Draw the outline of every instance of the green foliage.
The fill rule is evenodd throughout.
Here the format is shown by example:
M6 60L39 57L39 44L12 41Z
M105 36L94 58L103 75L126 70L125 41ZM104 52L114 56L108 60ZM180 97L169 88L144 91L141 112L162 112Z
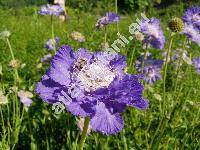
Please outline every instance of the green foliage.
M7 7L21 7L31 5L39 5L47 3L46 2L46 0L16 0L18 1L14 0L1 0L0 2L0 6Z
M150 102L150 108L145 111L139 111L133 108L128 108L123 116L125 124L123 131L117 135L105 136L99 133L92 132L86 140L85 149L100 149L104 150L129 149L199 149L200 147L199 115L200 79L194 68L185 64L181 65L180 77L178 77L177 90L174 90L175 76L175 69L173 64L170 64L167 76L166 89L167 89L165 105L165 113L163 117L161 107L163 103L162 96L162 81L158 81L155 86L146 86L144 95ZM11 88L14 84L13 71L9 68L8 64L11 59L9 49L5 42L0 39L0 62L1 66L0 77L0 89L5 92L9 100L8 105L0 105L0 149L4 150L11 149L29 149L34 150L47 149L58 150L75 149L80 133L76 125L76 119L69 112L64 112L58 117L55 116L51 106L45 103L35 94L33 98L33 104L24 114L22 122L19 121L23 110L23 106L19 101L15 94L11 92ZM18 86L19 89L29 90L34 93L35 85L40 79L50 65L45 65L38 70L37 66L40 62L40 58L49 52L45 50L44 45L45 41L51 37L51 27L50 22L51 18L48 16L39 16L37 12L38 7L28 7L20 9L0 9L0 32L6 29L11 32L10 41L16 58L27 65L23 68L19 68L19 75L22 81ZM60 37L60 45L66 44L70 45L76 50L81 47L94 51L99 50L99 46L104 40L104 31L95 31L94 26L99 14L97 14L92 11L88 13L83 11L87 10L87 3L83 3L79 6L73 1L68 1L69 5L74 7L78 6L82 11L78 20L74 9L68 9L71 20L64 22L60 22L57 17L54 23L56 36ZM184 10L185 5L172 5L169 8L158 10L152 8L149 12L148 16L159 18L166 37L166 49L168 45L169 33L167 29L168 20L173 16L181 16ZM132 41L123 50L124 54L127 54L127 63L129 67L128 72L134 74L135 70L134 63L143 50L140 42ZM120 32L125 36L129 36L128 30L128 26L136 20L136 16L132 15L125 15L119 23ZM107 38L110 45L117 38L117 34L116 24L108 25L108 36ZM84 33L87 42L79 43L70 38L70 33L75 30ZM200 56L199 48L195 43L190 43L190 47L187 50L193 57ZM183 37L180 35L175 38L172 49L174 49L182 47ZM150 50L155 57L161 56L162 52L151 48ZM11 1L1 0L0 3L6 5L6 3ZM108 8L106 4L101 11L104 12ZM99 4L92 3L90 7L97 6ZM16 107L19 112L14 114ZM138 8L139 4L133 5ZM159 122L161 127L158 129ZM141 10L144 7L140 5Z

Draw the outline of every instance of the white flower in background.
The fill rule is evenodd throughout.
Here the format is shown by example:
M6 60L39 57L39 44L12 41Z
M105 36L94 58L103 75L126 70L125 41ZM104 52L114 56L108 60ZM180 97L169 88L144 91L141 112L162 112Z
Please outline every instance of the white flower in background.
M20 100L24 105L25 106L29 107L32 103L31 97L32 99L33 95L31 92L27 91L20 90L18 93L18 98L19 96Z
M156 100L161 101L162 99L161 95L160 94L156 94L155 92L154 96Z
M136 40L141 41L145 40L144 39L144 35L140 32L139 31L135 33L135 36Z
M189 65L192 65L192 59L191 61L190 57L187 56L186 53L183 53L182 58L184 61L185 62Z
M18 69L21 65L21 64L20 60L16 59L14 59L9 62L9 66L13 68L14 69Z
M9 92L12 93L14 92L15 93L19 92L18 91L18 87L17 86L13 86L9 88Z
M3 31L0 33L0 39L5 39L10 38L8 37L12 34L7 30Z
M24 62L22 65L21 63L21 68L23 69L26 65Z
M0 89L0 104L7 104L8 102L6 95L5 97L2 91Z
M80 42L85 42L85 37L82 33L74 31L74 32L71 33L71 35L72 39L73 39Z

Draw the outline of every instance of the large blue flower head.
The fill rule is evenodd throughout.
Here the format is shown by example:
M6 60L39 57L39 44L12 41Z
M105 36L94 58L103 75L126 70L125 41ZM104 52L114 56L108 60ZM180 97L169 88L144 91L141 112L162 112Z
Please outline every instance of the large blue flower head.
M182 18L185 23L194 25L196 27L200 30L200 7L197 6L193 6L193 7L188 8L184 14Z
M143 74L144 78L143 76L144 81L148 83L149 84L153 84L158 80L162 78L161 71L163 63L163 60L156 60L152 59L151 55L147 57L148 58L144 60L144 65L142 66L143 57L141 57L137 60L136 64L136 68L138 72Z
M48 4L46 5L41 7L41 10L40 8L39 14L44 15L51 15L58 16L62 13L64 12L63 6L62 8L60 5L52 5Z
M200 58L193 58L192 62L194 67L196 68L198 74L200 74Z
M126 74L123 70L126 66L126 60L124 56L118 55L111 55L105 52L100 52L92 53L85 49L81 48L75 53L70 46L62 46L52 60L51 65L46 74L42 78L42 79L37 85L36 91L45 102L51 103L62 102L65 106L67 110L76 116L85 117L89 116L91 120L90 125L93 130L101 132L104 134L114 134L120 131L123 127L123 123L122 112L125 110L126 106L132 106L141 109L146 109L148 106L148 101L142 98L143 86L139 82L140 77L138 76Z
M146 20L142 20L142 22L140 24L140 32L142 32L145 36L144 43L152 45L153 47L159 49L163 49L164 47L165 41L165 37L160 25L160 21L159 20L155 18L151 18L150 21L147 22Z
M96 27L98 29L99 29L107 25L112 23L117 22L121 19L120 18L117 14L112 12L108 12L107 14L106 12L106 15L97 20Z
M198 44L199 46L200 44L200 7L191 7L187 9L182 18L184 22L184 29L183 33L192 41Z

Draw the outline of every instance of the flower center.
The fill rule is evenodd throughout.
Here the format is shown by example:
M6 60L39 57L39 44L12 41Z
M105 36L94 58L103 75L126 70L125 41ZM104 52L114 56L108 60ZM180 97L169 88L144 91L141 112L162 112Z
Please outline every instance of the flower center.
M155 76L155 70L153 68L149 68L148 72L148 76L152 78L153 77Z
M106 66L100 63L96 62L93 63L89 65L85 65L78 74L77 76L79 80L80 80L84 87L86 91L92 91L97 89L100 88L109 86L111 82L112 82L115 77L116 76L114 72L113 72Z

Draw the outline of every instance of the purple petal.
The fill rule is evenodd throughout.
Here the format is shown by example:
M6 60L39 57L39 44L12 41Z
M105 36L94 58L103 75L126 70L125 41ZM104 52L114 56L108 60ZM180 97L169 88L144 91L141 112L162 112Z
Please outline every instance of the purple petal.
M49 77L53 79L56 83L57 82L62 85L68 86L71 81L71 75L70 70L72 66L71 66L74 62L74 57L72 48L69 46L62 46L58 51L52 60L51 65L51 67L47 73Z
M42 78L42 80L37 84L36 89L36 93L39 94L39 95L44 101L49 103L53 103L58 101L58 95L60 95L60 93L63 89L60 85L52 80L46 75L45 74Z
M98 131L104 134L115 134L119 132L120 132L124 125L122 116L119 113L111 114L107 108L106 108L104 103L101 102L96 105L96 111L94 115L91 119L91 123L90 124L92 128L94 131Z
M89 103L75 102L73 102L67 106L67 110L71 112L73 115L77 116L86 117L91 115L94 111L92 108L94 106Z

